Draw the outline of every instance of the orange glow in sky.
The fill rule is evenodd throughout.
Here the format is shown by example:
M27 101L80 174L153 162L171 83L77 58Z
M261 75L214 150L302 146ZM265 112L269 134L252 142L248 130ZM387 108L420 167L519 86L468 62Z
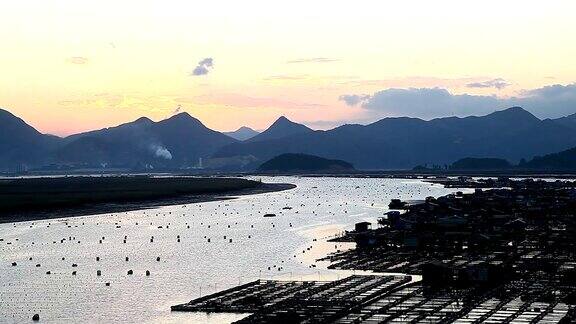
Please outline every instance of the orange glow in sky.
M576 81L576 45L574 41L576 2L552 0L543 2L492 1L338 1L208 1L200 3L188 1L67 1L13 1L3 4L0 14L0 90L0 108L9 110L43 132L62 135L115 125L145 116L158 120L171 116L179 106L213 129L228 131L244 125L261 130L281 115L317 128L326 128L345 123L370 122L372 117L360 106L350 107L338 98L345 94L370 94L389 88L444 88L455 94L469 93L504 97L521 96L525 90L552 84L570 84ZM505 80L506 87L467 87L472 83L480 83L495 79ZM211 66L198 64L207 58L213 59Z

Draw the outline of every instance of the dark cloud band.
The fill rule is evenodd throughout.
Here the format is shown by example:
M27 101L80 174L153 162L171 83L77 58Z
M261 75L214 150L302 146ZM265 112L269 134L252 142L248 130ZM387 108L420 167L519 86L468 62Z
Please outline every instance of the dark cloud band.
M494 96L463 94L452 94L444 88L426 88L388 89L377 92L372 95L343 95L338 98L350 106L360 105L368 111L376 115L417 117L426 119L449 116L483 115L501 109L514 106L521 106L540 118L555 118L576 113L576 83L567 85L554 85L523 91L519 97L502 98Z

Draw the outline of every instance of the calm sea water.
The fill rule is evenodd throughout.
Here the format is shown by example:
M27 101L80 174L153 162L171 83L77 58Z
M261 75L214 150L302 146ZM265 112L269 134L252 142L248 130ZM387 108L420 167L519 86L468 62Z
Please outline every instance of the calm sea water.
M326 238L352 226L359 221L374 221L386 211L391 198L414 199L445 195L453 190L415 180L275 177L261 179L266 182L294 183L298 187L287 191L247 196L232 200L173 206L119 213L18 223L0 224L0 322L27 322L36 313L40 314L42 322L122 322L231 322L243 316L171 312L169 306L259 278L328 280L345 274L326 269L326 264L314 262L316 258L343 246L325 242ZM264 218L265 213L275 213L278 217ZM148 269L151 276L144 275Z

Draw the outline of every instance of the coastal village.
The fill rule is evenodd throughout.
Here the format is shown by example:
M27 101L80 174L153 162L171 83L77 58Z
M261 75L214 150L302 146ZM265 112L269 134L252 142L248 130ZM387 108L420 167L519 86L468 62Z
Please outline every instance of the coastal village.
M437 198L429 197L420 202L392 200L386 213L374 224L363 222L357 223L354 229L335 239L336 242L356 242L356 249L332 253L323 259L331 262L329 269L373 271L330 282L286 282L259 280L173 307L177 311L195 311L253 313L241 323L272 323L277 322L308 323L377 323L381 322L488 323L570 323L576 321L576 265L574 237L576 233L576 184L570 181L538 180L531 179L515 180L504 178L480 181L465 177L451 179L433 180L452 187L475 188L473 193L458 192Z

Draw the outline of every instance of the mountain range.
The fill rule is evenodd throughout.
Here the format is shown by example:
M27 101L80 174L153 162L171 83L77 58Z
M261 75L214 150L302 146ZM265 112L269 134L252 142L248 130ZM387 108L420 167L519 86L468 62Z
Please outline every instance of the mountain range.
M576 147L576 114L562 118L541 120L520 107L514 107L483 116L438 118L430 120L403 117L385 118L367 125L349 124L325 131L315 130L281 117L260 134L247 128L226 134L209 129L198 120L186 113L181 113L164 120L156 122L144 117L134 121L114 127L77 134L63 138L42 134L19 118L4 110L0 110L0 170L18 170L24 165L28 168L65 165L73 167L166 168L180 168L203 167L231 170L253 170L265 161L285 153L301 153L348 161L358 169L408 169L420 164L448 164L465 157L481 157L502 158L516 164L522 158L529 159L535 156L553 153Z
M427 121L415 118L385 118L369 125L346 125L325 131L304 132L281 138L259 141L250 141L230 144L219 150L214 156L219 157L244 156L248 155L256 157L260 161L265 161L275 156L285 153L300 153L317 155L325 158L345 160L353 164L358 169L402 169L411 168L416 165L429 163L438 164L449 164L463 157L489 157L502 158L515 162L521 159L560 151L576 146L576 130L563 120L541 120L520 107L513 107L481 117L476 116L461 118L455 117L439 118Z

